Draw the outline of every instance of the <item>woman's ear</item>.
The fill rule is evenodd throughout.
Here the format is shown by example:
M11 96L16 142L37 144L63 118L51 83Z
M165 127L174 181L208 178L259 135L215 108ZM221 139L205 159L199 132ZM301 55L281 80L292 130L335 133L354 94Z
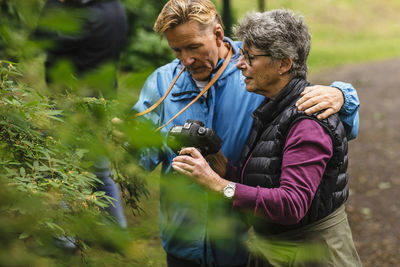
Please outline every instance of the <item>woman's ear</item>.
M291 57L289 57L287 58L281 59L280 69L280 73L282 73L283 74L288 72L291 68L293 64L293 61Z
M216 38L217 46L219 47L223 45L224 31L222 26L218 23L214 26L213 32Z

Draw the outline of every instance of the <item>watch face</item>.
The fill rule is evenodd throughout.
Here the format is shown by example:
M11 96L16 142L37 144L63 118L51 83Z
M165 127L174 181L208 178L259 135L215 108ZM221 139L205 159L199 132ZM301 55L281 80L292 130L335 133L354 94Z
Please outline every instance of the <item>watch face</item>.
M225 197L230 198L232 198L233 197L235 192L234 188L230 187L226 187L228 188L225 188L224 193Z

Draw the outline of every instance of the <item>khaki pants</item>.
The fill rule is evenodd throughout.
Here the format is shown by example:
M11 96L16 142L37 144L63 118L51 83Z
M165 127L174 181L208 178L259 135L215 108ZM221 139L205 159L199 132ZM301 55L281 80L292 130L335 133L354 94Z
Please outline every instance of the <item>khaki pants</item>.
M300 267L324 266L345 267L358 267L362 265L353 242L351 231L343 205L322 220L295 230L276 235L268 236L260 236L256 234L250 241L249 247L251 252L248 264L248 267L263 267L272 266L276 267L280 266L285 267L291 266Z

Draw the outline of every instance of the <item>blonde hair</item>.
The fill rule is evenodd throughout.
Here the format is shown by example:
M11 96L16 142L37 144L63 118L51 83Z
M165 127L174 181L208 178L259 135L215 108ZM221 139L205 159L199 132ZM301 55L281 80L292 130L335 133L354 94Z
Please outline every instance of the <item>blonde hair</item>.
M167 30L190 21L197 21L202 31L208 28L216 22L223 26L221 18L216 9L213 3L209 0L171 0L166 3L158 17L153 27L154 31L158 33L162 36Z

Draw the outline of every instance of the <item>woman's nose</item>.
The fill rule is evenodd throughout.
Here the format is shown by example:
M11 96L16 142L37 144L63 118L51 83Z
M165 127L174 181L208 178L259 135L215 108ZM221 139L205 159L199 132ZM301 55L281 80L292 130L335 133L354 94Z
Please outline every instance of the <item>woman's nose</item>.
M246 61L245 63L244 57L245 56L241 55L237 63L236 62L236 66L237 68L242 70L243 69L246 67Z

